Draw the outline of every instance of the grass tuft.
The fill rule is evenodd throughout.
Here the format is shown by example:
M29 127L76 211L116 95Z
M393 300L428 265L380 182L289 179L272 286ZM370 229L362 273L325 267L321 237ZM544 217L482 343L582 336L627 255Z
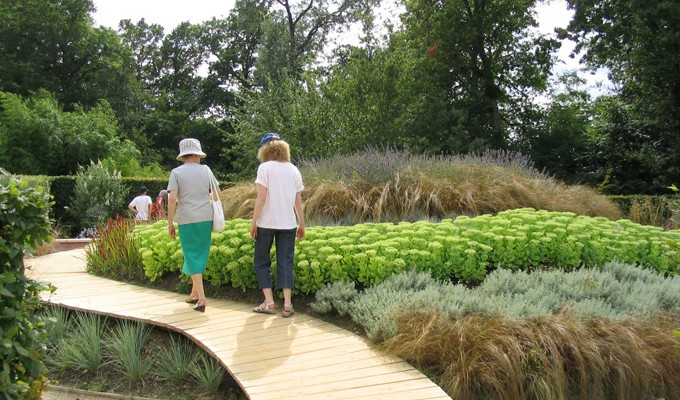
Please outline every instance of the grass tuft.
M97 236L92 245L86 249L87 268L88 272L118 280L131 281L139 281L145 279L144 271L138 241L134 233L135 221L129 218L116 217L99 226L97 230Z
M113 365L125 376L133 383L139 382L150 372L153 365L153 359L145 355L142 351L150 336L151 330L149 325L125 320L119 323L113 330L107 339L107 347L112 358Z
M306 218L318 224L351 224L375 221L414 221L422 219L438 220L459 215L478 215L525 207L553 211L566 211L589 216L603 216L614 220L622 217L616 204L593 189L583 186L569 186L533 168L530 161L520 154L509 152L488 152L477 155L455 156L430 156L414 155L404 151L368 149L348 156L337 156L324 160L309 160L302 163L301 170L306 186L303 196ZM253 183L240 183L222 192L223 205L229 218L251 218L256 192Z
M189 369L191 374L199 385L210 395L217 393L219 387L225 379L226 372L223 366L213 358L203 353L197 360L190 365Z
M180 381L192 376L188 367L197 361L197 354L192 343L187 340L180 337L176 340L174 335L173 335L169 346L162 348L157 355L155 362L156 366L155 371L156 375L162 380L175 381Z
M43 312L45 318L45 322L47 335L47 340L48 352L56 351L71 329L70 314L69 310L58 306L47 306Z
M383 347L392 353L419 367L434 371L440 378L440 384L454 400L511 398L540 400L614 398L621 399L680 398L680 382L677 377L680 372L680 341L674 338L666 325L654 326L637 321L577 320L564 315L558 315L531 320L517 320L495 317L471 316L455 319L443 318L431 309L419 313L401 314L398 318L399 334L384 343Z
M92 374L97 373L105 363L103 355L104 349L104 322L102 318L95 314L77 312L74 321L73 329L69 333L62 342L55 354L54 362L60 366L80 369Z

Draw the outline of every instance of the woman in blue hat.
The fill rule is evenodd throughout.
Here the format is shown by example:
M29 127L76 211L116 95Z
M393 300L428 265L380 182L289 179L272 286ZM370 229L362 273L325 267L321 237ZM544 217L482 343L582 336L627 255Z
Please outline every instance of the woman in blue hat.
M251 225L251 238L255 241L254 264L259 288L263 290L264 302L253 309L254 313L275 314L277 308L273 298L272 284L270 268L271 264L270 251L274 241L276 245L277 277L277 290L282 290L284 298L282 317L290 317L295 313L292 303L294 248L296 237L299 241L305 237L305 227L302 206L301 193L304 188L300 171L290 161L290 147L277 133L267 133L260 142L257 159L262 163L258 166L256 182L258 192Z

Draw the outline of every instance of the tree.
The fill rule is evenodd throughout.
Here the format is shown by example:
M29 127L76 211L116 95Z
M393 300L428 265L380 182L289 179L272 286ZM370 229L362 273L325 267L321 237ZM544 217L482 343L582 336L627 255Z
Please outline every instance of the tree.
M0 154L0 166L16 174L47 175L67 175L73 173L79 165L87 165L92 160L102 160L108 157L126 159L137 151L133 143L119 139L116 117L109 105L104 102L89 110L77 109L71 112L63 112L56 100L51 94L41 91L33 97L26 99L14 94L0 92L0 143L4 150Z
M206 27L202 24L182 23L166 36L159 25L150 25L141 19L136 25L125 19L121 24L121 34L125 43L134 48L139 56L135 59L136 71L146 95L133 123L136 130L136 141L140 144L145 161L149 163L156 162L168 168L176 165L177 143L185 137L191 136L201 140L205 149L215 154L219 153L222 146L223 129L214 111L219 102L208 79L201 74L201 70L207 66L209 52L202 41L205 37ZM219 168L221 163L217 159L213 166Z
M525 126L525 133L515 144L520 152L530 156L536 168L547 172L558 179L573 183L585 183L596 184L600 183L603 176L600 172L602 165L592 165L595 158L595 143L592 139L592 100L590 94L582 88L586 82L574 73L568 73L558 77L549 90L549 95L541 112L544 117L534 124Z
M568 0L568 4L574 11L574 16L567 29L561 32L562 36L571 38L577 42L575 52L584 51L584 61L592 67L605 67L609 69L611 79L620 87L619 102L625 112L617 115L637 127L638 132L645 131L640 135L633 135L639 139L646 138L643 142L635 141L638 145L655 150L648 153L651 158L644 163L659 165L660 174L649 182L658 181L656 189L647 186L647 190L657 190L680 179L680 166L677 162L680 157L680 71L680 2L666 0L654 2L639 0ZM619 125L618 121L606 120ZM636 160L627 160L635 164Z
M222 105L234 102L234 96L227 94L231 91L238 93L243 93L253 88L255 83L254 74L258 56L261 49L264 32L264 25L270 15L269 8L273 0L237 0L231 14L227 18L222 20L214 19L205 23L205 29L202 41L207 48L210 56L216 60L211 61L207 80L214 91L220 91L224 92L216 97L222 99Z
M93 28L90 14L94 9L91 0L7 0L0 3L0 57L3 61L0 65L0 90L26 96L42 88L56 95L59 102L67 110L73 110L79 104L86 108L96 106L101 99L105 99L120 115L134 93L134 78L131 67L131 54L127 48L121 45L119 38L113 31L103 28Z
M537 26L533 11L538 0L511 0L507 1L475 0L432 1L426 0L407 0L404 21L404 29L410 45L421 54L421 62L428 67L430 75L446 93L454 118L450 123L466 133L466 148L454 149L450 148L446 151L467 151L485 147L500 148L506 147L511 134L517 135L527 115L531 113L533 93L545 89L552 64L552 54L559 45L556 40L533 33L530 28Z

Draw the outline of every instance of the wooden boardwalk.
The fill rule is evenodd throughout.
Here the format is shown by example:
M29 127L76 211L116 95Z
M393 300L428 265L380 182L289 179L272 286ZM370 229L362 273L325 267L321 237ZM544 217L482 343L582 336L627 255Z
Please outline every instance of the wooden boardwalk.
M295 314L292 318L282 318L280 312L276 315L264 315L251 312L252 305L209 298L206 313L198 313L182 300L186 297L174 293L140 287L93 276L85 272L84 251L72 250L26 260L27 274L32 279L50 283L57 288L54 293L44 292L41 296L44 302L75 310L82 310L115 317L136 320L167 328L185 335L219 360L250 399L371 399L410 400L451 398L428 378L401 359L381 353L365 339L336 326L300 313Z

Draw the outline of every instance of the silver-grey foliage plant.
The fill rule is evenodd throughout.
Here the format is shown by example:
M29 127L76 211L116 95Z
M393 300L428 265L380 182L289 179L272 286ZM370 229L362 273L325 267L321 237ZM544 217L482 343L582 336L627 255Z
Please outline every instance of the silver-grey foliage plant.
M349 294L346 285L330 285L317 292L317 301L312 306L317 312L328 312L333 309L345 312L357 323L364 327L368 336L377 341L387 340L397 333L396 316L402 312L417 312L428 309L433 310L448 318L458 318L466 315L477 314L517 319L530 319L564 312L576 318L603 318L614 320L632 317L653 322L664 314L677 312L680 304L680 276L665 277L661 274L639 267L610 261L600 269L581 269L569 272L559 271L538 271L530 273L500 269L489 274L481 285L471 289L463 285L436 281L427 273L408 272L387 278L383 283L367 289L362 293Z

